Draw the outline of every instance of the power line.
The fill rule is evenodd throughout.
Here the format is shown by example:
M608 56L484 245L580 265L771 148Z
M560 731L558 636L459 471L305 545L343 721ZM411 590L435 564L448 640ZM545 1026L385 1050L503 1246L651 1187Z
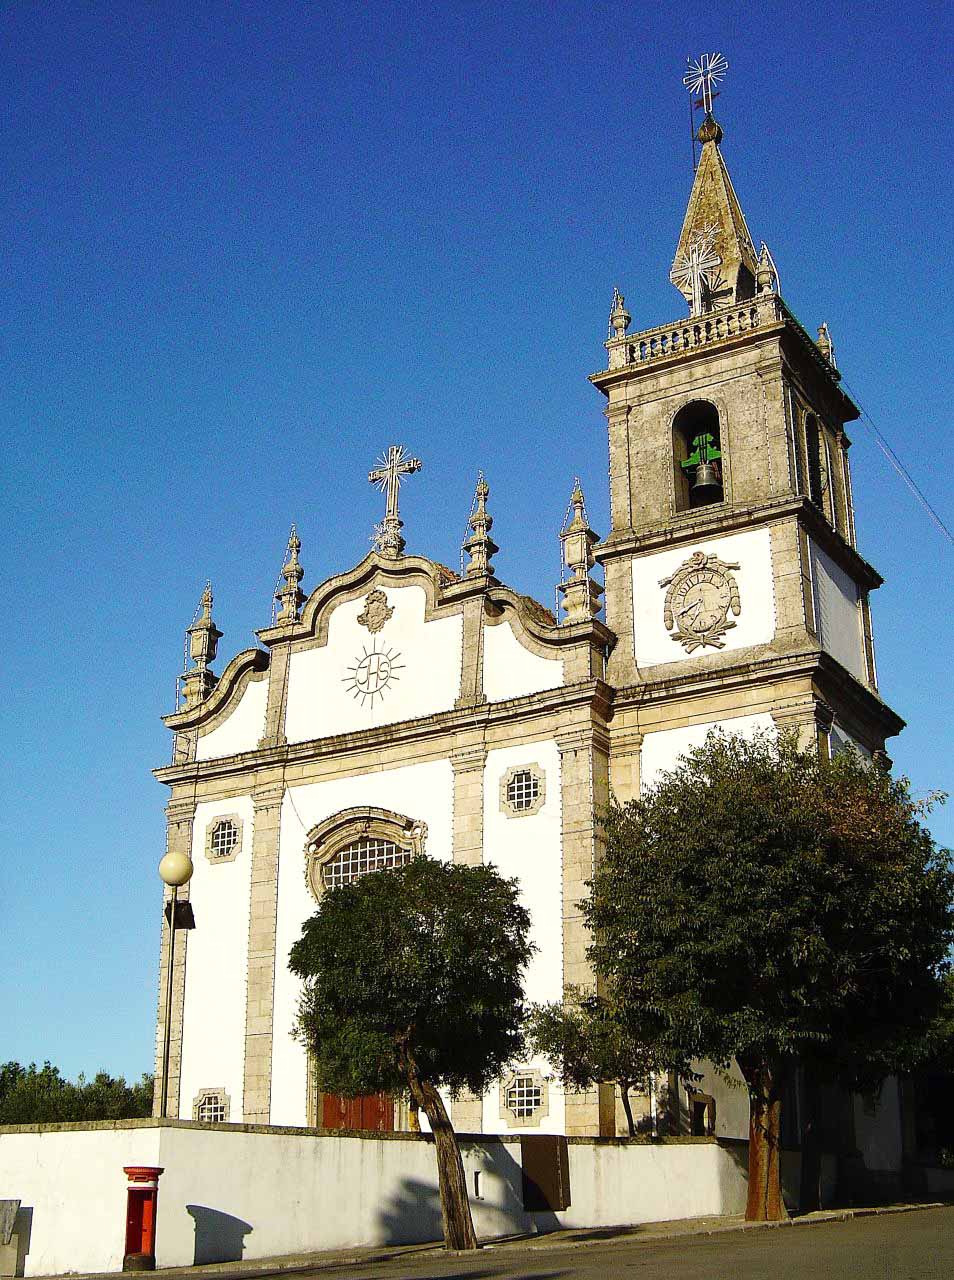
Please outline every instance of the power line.
M843 385L860 409L861 415L871 430L877 443L891 464L942 534L954 545L954 534L919 487L865 408L861 404L859 398L852 387L843 380Z

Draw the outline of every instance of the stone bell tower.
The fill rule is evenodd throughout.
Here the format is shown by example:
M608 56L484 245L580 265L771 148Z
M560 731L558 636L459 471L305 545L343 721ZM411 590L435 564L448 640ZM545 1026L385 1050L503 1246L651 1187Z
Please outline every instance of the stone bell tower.
M776 265L765 243L756 249L720 149L724 132L709 110L697 135L703 147L669 277L689 315L636 333L618 290L610 313L607 368L590 378L607 399L612 529L595 554L605 568L607 622L619 639L608 661L607 678L616 689L614 786L623 797L639 787L641 746L647 733L673 728L697 729L747 714L798 727L805 742L815 735L825 750L851 740L867 753L883 755L885 738L899 731L903 723L878 697L868 598L882 580L856 549L846 427L860 413L841 386L827 325L813 341L780 296Z

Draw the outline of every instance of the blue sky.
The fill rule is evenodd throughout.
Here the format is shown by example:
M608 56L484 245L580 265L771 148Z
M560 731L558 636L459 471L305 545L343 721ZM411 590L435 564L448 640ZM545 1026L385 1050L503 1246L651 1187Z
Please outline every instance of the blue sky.
M381 506L365 475L384 445L403 440L425 463L401 494L409 548L456 566L478 466L488 472L501 578L549 603L560 571L557 536L575 473L582 476L593 526L608 528L604 403L585 376L600 367L612 287L621 286L638 329L684 314L667 274L692 180L683 71L687 54L722 49L731 65L717 108L725 156L754 236L772 246L786 300L810 331L827 319L846 379L944 517L953 520L950 433L950 20L942 4L780 4L460 3L75 3L7 4L0 15L3 104L0 218L4 500L0 514L6 661L2 709L0 957L5 1022L0 1056L136 1074L152 1067L165 791L149 775L171 750L158 716L172 709L183 636L207 576L214 581L222 665L266 623L290 521L299 522L306 588L362 559ZM954 553L906 492L862 424L854 424L852 458L860 550L888 579L873 601L881 691L910 724L889 750L920 791L951 787L951 581ZM938 838L954 844L954 809L932 820Z

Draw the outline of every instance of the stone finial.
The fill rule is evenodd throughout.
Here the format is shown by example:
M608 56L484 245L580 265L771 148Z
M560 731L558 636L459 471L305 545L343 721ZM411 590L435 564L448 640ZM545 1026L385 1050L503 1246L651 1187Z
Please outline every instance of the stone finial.
M821 353L832 366L833 368L837 368L834 355L834 349L828 324L824 322L818 327L818 335L816 344Z
M595 562L592 547L598 540L598 536L589 526L586 514L584 497L579 479L576 479L563 529L560 534L563 551L563 562L571 577L559 584L559 591L563 597L562 606L566 614L564 624L589 621L601 610L600 598L604 589L588 575Z
M475 495L469 522L471 533L463 543L463 550L470 558L464 569L465 577L470 578L488 576L493 574L492 558L500 549L488 535L493 524L493 519L486 509L486 502L490 491L483 472L479 472Z
M300 588L300 583L303 577L303 570L298 559L301 546L297 533L296 526L292 524L287 546L288 557L281 571L284 583L275 594L275 598L279 603L280 607L276 617L277 625L288 625L297 621L300 616L300 608L305 598Z
M609 320L608 340L624 337L632 317L625 307L625 300L618 288L614 288L613 300Z
M777 274L772 256L766 243L762 240L758 263L758 268L756 274L756 281L757 289L760 294L770 292L777 289Z
M194 706L205 699L214 687L217 679L208 666L215 659L218 641L222 635L215 625L212 616L213 595L210 582L208 582L202 595L195 619L187 630L189 653L193 666L184 673L182 680L186 709Z

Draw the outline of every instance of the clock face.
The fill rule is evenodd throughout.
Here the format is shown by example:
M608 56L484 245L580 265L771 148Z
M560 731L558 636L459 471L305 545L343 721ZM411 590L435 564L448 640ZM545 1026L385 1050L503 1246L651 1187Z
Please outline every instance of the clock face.
M731 594L725 576L708 569L699 569L689 573L680 585L672 600L672 612L682 631L699 635L707 634L725 621L729 609Z

